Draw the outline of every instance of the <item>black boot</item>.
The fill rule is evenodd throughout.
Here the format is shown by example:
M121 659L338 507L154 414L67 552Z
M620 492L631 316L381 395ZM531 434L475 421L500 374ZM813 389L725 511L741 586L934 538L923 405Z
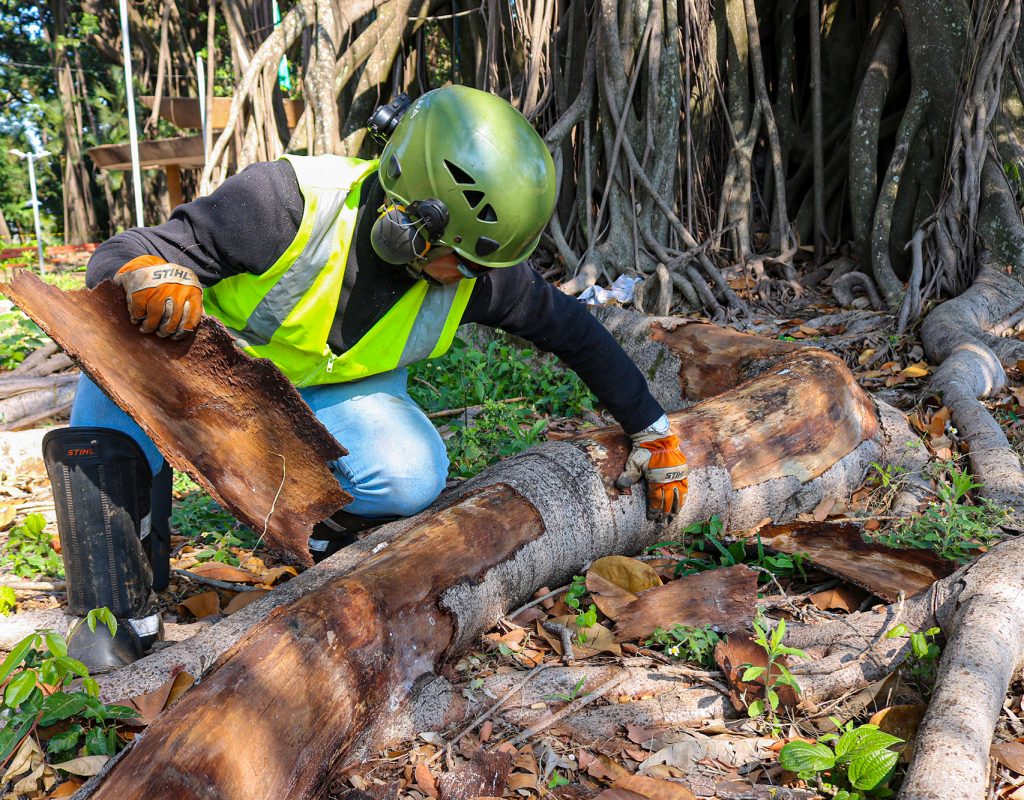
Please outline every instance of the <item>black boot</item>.
M153 551L166 562L166 548L160 556L160 545L155 543L151 513L152 479L148 463L139 445L124 433L107 428L79 427L52 431L43 438L43 454L53 489L67 585L68 614L83 618L92 608L107 607L119 622L114 638L102 624L92 633L82 621L74 626L68 638L69 655L83 662L93 673L115 669L137 659L160 635L160 617L155 611L153 572L146 550Z
M308 544L314 563L318 563L359 539L357 533L371 529L398 519L398 517L372 518L360 517L341 510L337 512L331 517L315 525Z

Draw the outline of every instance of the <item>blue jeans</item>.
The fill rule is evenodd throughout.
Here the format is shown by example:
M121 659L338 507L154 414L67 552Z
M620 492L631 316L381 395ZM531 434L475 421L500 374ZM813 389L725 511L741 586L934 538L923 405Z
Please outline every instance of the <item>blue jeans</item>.
M365 517L408 516L419 512L436 499L445 485L449 461L443 441L429 420L407 393L407 370L399 369L351 383L322 385L298 390L323 425L350 453L330 465L339 483L354 498L345 511ZM91 426L115 429L131 437L142 447L154 475L163 466L163 457L142 429L83 374L79 382L71 416L71 426Z

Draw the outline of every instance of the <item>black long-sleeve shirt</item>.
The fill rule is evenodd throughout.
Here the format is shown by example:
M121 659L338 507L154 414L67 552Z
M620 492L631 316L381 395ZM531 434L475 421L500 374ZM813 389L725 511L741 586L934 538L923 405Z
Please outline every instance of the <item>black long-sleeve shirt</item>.
M90 258L86 279L90 287L114 275L121 266L139 255L151 254L192 269L207 288L225 277L245 272L261 274L271 267L293 241L303 216L304 201L292 168L286 160L255 164L227 180L212 194L176 208L165 224L146 228L132 228L107 240ZM664 412L650 393L642 374L602 325L579 302L561 292L525 265L491 271L478 278L461 321L502 329L558 356L579 375L629 434L652 424ZM384 195L375 175L365 181L344 280L348 302L337 310L328 343L339 355L352 347L411 285L404 271L380 260L369 243L369 233Z

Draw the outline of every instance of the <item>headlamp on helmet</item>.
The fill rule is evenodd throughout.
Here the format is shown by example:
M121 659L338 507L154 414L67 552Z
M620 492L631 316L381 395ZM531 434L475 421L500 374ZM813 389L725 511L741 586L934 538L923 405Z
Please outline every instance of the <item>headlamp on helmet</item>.
M368 119L367 127L373 138L382 144L386 144L405 112L413 102L407 93L401 93L388 104L378 106Z

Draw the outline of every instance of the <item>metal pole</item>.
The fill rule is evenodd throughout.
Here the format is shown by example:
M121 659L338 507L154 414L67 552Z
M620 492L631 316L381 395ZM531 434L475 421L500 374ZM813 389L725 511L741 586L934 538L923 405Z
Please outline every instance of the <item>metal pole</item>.
M49 152L41 151L26 153L16 149L10 149L10 153L22 159L26 159L28 163L31 198L31 203L33 210L35 234L37 239L38 260L40 276L44 271L44 257L39 210L39 205L34 168L34 161L50 156Z
M44 259L40 219L34 165L36 154L30 152L27 156L29 172L31 197L33 209L35 233L37 240L38 260L40 277L44 272Z
M136 217L136 224L141 228L144 224L142 189L135 112L129 33L127 0L120 0L120 17L122 32L122 47L126 88L128 123L129 129Z
M206 105L207 95L204 62L200 55L196 57L197 67L197 77L201 123L204 151L204 165L209 159L209 142L208 133L207 110Z

